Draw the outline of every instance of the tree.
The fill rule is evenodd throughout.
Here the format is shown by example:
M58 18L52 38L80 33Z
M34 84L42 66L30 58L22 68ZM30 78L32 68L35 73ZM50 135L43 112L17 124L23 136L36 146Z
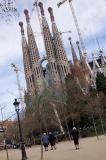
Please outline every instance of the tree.
M106 94L106 78L103 73L99 73L98 71L96 78L96 83L97 91L100 92L104 92L102 93Z
M104 110L105 112L104 107L104 103L105 95L101 92L98 93L96 89L94 88L92 88L90 87L88 98L88 103L85 109L86 114L90 117L91 117L93 125L95 130L95 133L97 136L98 139L98 134L100 131L100 134L102 130L102 134L106 135L105 134L104 124L103 120L104 116ZM97 131L99 130L99 132Z
M10 19L14 16L19 16L19 14L17 8L15 6L15 1L13 0L1 0L0 3L0 18L1 20L5 20L6 22L12 20Z
M11 124L7 129L7 135L9 138L10 139L15 142L18 142L19 138L18 126L18 122L15 120L13 121L15 122Z
M73 122L73 126L74 124L74 123L76 120L78 125L79 123L81 114L83 111L87 103L87 95L84 95L81 89L75 80L73 76L74 75L68 75L66 79L66 84L67 100L66 102L67 106L67 111L69 114Z

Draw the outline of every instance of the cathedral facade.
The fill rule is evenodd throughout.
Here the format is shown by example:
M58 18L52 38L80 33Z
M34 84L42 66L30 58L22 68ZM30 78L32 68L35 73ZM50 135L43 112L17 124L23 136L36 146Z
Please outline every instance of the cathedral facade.
M55 22L54 19L52 8L49 8L48 10L50 14L52 26L52 34L51 32L47 21L45 15L42 3L39 3L39 7L41 12L42 21L42 25L43 37L46 53L46 56L42 58L40 56L32 28L30 22L30 20L28 10L24 10L24 12L26 19L27 27L27 31L28 43L27 41L24 32L23 24L21 21L19 24L21 28L22 41L23 59L24 64L25 76L27 87L27 92L32 96L41 94L45 88L46 87L51 87L60 88L63 83L65 83L65 77L69 74L71 73L70 66L67 57L65 49L61 39L61 37ZM45 60L47 60L47 64L45 68L42 66L42 62Z
M80 61L77 57L71 38L69 38L73 60L73 64L70 64L67 58L67 55L57 26L55 20L53 13L53 11L51 7L47 8L50 15L52 30L52 34L51 32L44 12L43 3L39 2L39 8L41 13L42 25L43 38L45 47L46 54L47 55L41 58L40 55L36 42L36 40L31 26L30 21L28 10L24 10L25 18L26 16L27 30L27 34L28 42L26 39L24 32L23 24L21 21L19 24L21 28L22 43L23 57L24 68L25 72L25 76L27 87L27 93L32 97L38 95L40 95L45 89L45 87L50 87L61 88L61 84L65 84L65 79L68 74L71 74L71 71L75 73L76 80L82 89L86 89L89 84L94 83L96 74L100 69L100 65L99 67L98 61L94 60L90 65L80 49L79 42L76 43L77 45L80 58ZM106 74L106 58L101 57L101 64L104 68L103 67L102 72ZM47 64L45 68L42 66L42 62L44 61L47 60Z

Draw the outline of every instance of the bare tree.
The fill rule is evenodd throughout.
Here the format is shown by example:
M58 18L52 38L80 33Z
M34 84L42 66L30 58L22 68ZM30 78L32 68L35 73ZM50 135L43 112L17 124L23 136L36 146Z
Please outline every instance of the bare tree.
M17 8L15 6L15 1L13 0L1 0L0 3L0 18L1 20L5 20L6 22L10 21L13 16L15 17L19 16L19 14Z

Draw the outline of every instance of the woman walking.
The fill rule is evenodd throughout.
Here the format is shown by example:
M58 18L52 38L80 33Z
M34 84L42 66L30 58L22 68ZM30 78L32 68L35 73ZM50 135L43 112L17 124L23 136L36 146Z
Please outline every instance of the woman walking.
M42 140L43 146L44 144L45 151L48 151L49 139L48 135L45 134L47 133L43 133Z

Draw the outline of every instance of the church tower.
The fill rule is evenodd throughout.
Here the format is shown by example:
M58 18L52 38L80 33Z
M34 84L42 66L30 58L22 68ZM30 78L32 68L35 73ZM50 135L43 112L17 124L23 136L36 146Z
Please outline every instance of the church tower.
M49 6L48 11L49 11L52 24L53 40L55 53L56 61L57 63L60 76L62 82L64 83L66 75L67 75L71 72L70 69L66 53L65 49L62 42L61 36L59 32L56 24L55 21L52 8L50 7Z
M80 57L80 65L86 80L89 84L90 84L92 80L91 80L93 77L93 73L88 63L89 62L85 62L87 61L83 54L79 45L79 42L78 41L76 42L79 53Z
M23 58L24 67L25 75L26 82L27 86L27 91L29 95L33 96L35 92L35 88L32 78L33 80L32 68L30 60L30 56L27 42L25 37L23 25L23 22L19 22L19 25L21 28L22 44Z
M75 78L77 81L77 82L82 90L84 94L86 92L87 92L88 83L83 72L81 67L79 63L79 61L76 54L75 50L73 46L71 38L69 38L71 48L72 58L73 56L73 60L74 66L73 64L74 68L73 66Z
M42 27L43 35L45 46L47 57L48 62L51 74L52 75L53 85L57 87L57 89L60 85L61 84L59 75L58 70L57 64L55 56L56 53L55 53L53 45L53 39L50 31L49 26L45 17L43 6L44 5L40 2L39 1L40 12L41 10L42 22Z
M32 30L32 28L30 24L30 20L28 10L24 10L25 16L26 16L27 28L28 44L28 45L30 56L31 63L33 75L32 80L34 84L36 89L36 93L34 94L38 94L42 93L42 92L44 89L44 83L43 70L40 63L40 57L39 53L35 39L34 34Z

